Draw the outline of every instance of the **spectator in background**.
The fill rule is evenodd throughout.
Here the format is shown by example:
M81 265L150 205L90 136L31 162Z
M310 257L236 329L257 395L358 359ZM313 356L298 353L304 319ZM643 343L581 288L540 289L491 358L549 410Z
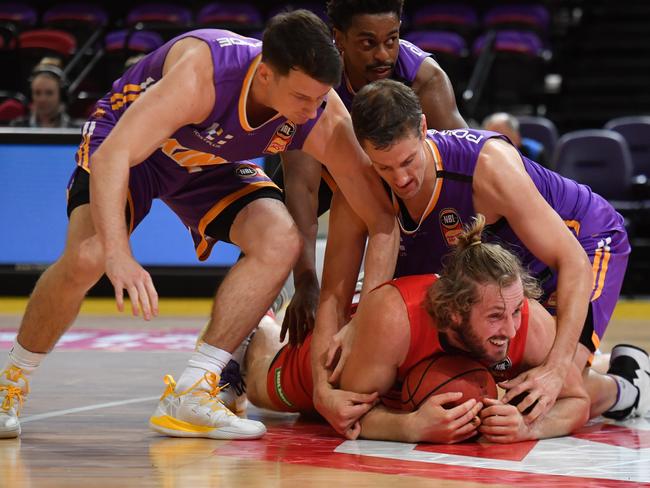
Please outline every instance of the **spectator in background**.
M45 128L78 127L67 113L65 104L66 92L66 79L59 58L45 57L33 69L29 80L31 97L30 115L13 120L10 125L14 127L40 127Z
M500 133L506 136L517 148L524 156L537 162L543 166L548 168L548 159L543 145L539 142L533 139L522 137L520 132L518 119L509 113L501 112L497 112L486 117L483 122L483 129L486 130Z

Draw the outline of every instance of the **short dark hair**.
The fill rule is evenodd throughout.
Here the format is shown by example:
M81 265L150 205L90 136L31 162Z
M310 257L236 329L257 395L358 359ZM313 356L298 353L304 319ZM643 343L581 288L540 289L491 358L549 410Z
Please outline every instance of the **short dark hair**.
M327 2L327 14L331 22L333 27L341 31L346 31L350 27L354 15L394 13L399 20L402 14L403 6L403 0L331 0Z
M340 55L333 42L330 31L326 24L312 12L302 9L293 11L281 13L273 17L268 23L263 36L262 59L269 64L281 75L286 76L291 69L299 69L318 81L335 87L340 83L342 72L342 61Z
M400 82L388 79L384 79L370 83L362 88L354 97L351 110L351 115L355 134L359 142L369 141L376 148L380 150L387 149L400 139L410 134L420 134L422 118L422 109L418 98L412 89Z

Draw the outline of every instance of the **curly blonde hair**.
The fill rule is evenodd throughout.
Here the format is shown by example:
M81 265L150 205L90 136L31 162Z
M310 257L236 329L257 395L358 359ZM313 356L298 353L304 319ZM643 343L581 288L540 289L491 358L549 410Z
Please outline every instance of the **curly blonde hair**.
M480 299L476 285L493 283L502 288L512 285L519 278L522 283L525 297L532 299L540 298L542 292L538 283L523 267L517 256L508 250L497 244L482 242L481 238L485 225L485 217L481 214L477 214L472 223L464 228L464 232L459 236L457 246L443 259L443 267L440 278L435 281L428 291L424 306L440 331L468 322L471 309Z

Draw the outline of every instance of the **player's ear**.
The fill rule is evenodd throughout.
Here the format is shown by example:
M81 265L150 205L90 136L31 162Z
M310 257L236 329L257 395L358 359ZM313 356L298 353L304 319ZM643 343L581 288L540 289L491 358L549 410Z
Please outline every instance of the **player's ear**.
M262 83L269 84L273 78L273 71L270 66L266 63L262 61L259 65L257 71L257 75Z
M343 39L344 41L344 33L338 29L333 27L332 31L333 33L334 43L338 51L342 54L343 54L344 48L343 49L344 44Z
M428 128L427 126L426 117L424 113L421 116L421 135L423 138L426 137L426 133Z
M452 312L449 317L450 317L452 323L451 325L454 330L462 324L462 318L459 312Z

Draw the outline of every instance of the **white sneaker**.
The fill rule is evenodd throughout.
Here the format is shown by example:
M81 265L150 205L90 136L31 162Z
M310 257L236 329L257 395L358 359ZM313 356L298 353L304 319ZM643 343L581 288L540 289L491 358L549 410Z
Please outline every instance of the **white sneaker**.
M0 372L0 438L14 438L19 436L21 432L21 428L18 418L24 402L24 398L29 392L29 383L22 370L16 366L12 366L7 369Z
M639 393L636 401L633 406L621 411L611 412L607 412L602 415L619 420L621 420L632 417L642 417L650 414L650 358L645 350L631 345L621 344L614 347L611 352L609 374L617 375L627 379L638 389Z
M239 418L229 410L219 399L219 377L211 372L207 372L204 376L187 390L179 393L175 391L176 383L170 375L165 376L166 389L161 398L154 414L150 419L149 424L154 431L173 437L202 437L214 439L257 439L264 435L266 428L261 422Z

